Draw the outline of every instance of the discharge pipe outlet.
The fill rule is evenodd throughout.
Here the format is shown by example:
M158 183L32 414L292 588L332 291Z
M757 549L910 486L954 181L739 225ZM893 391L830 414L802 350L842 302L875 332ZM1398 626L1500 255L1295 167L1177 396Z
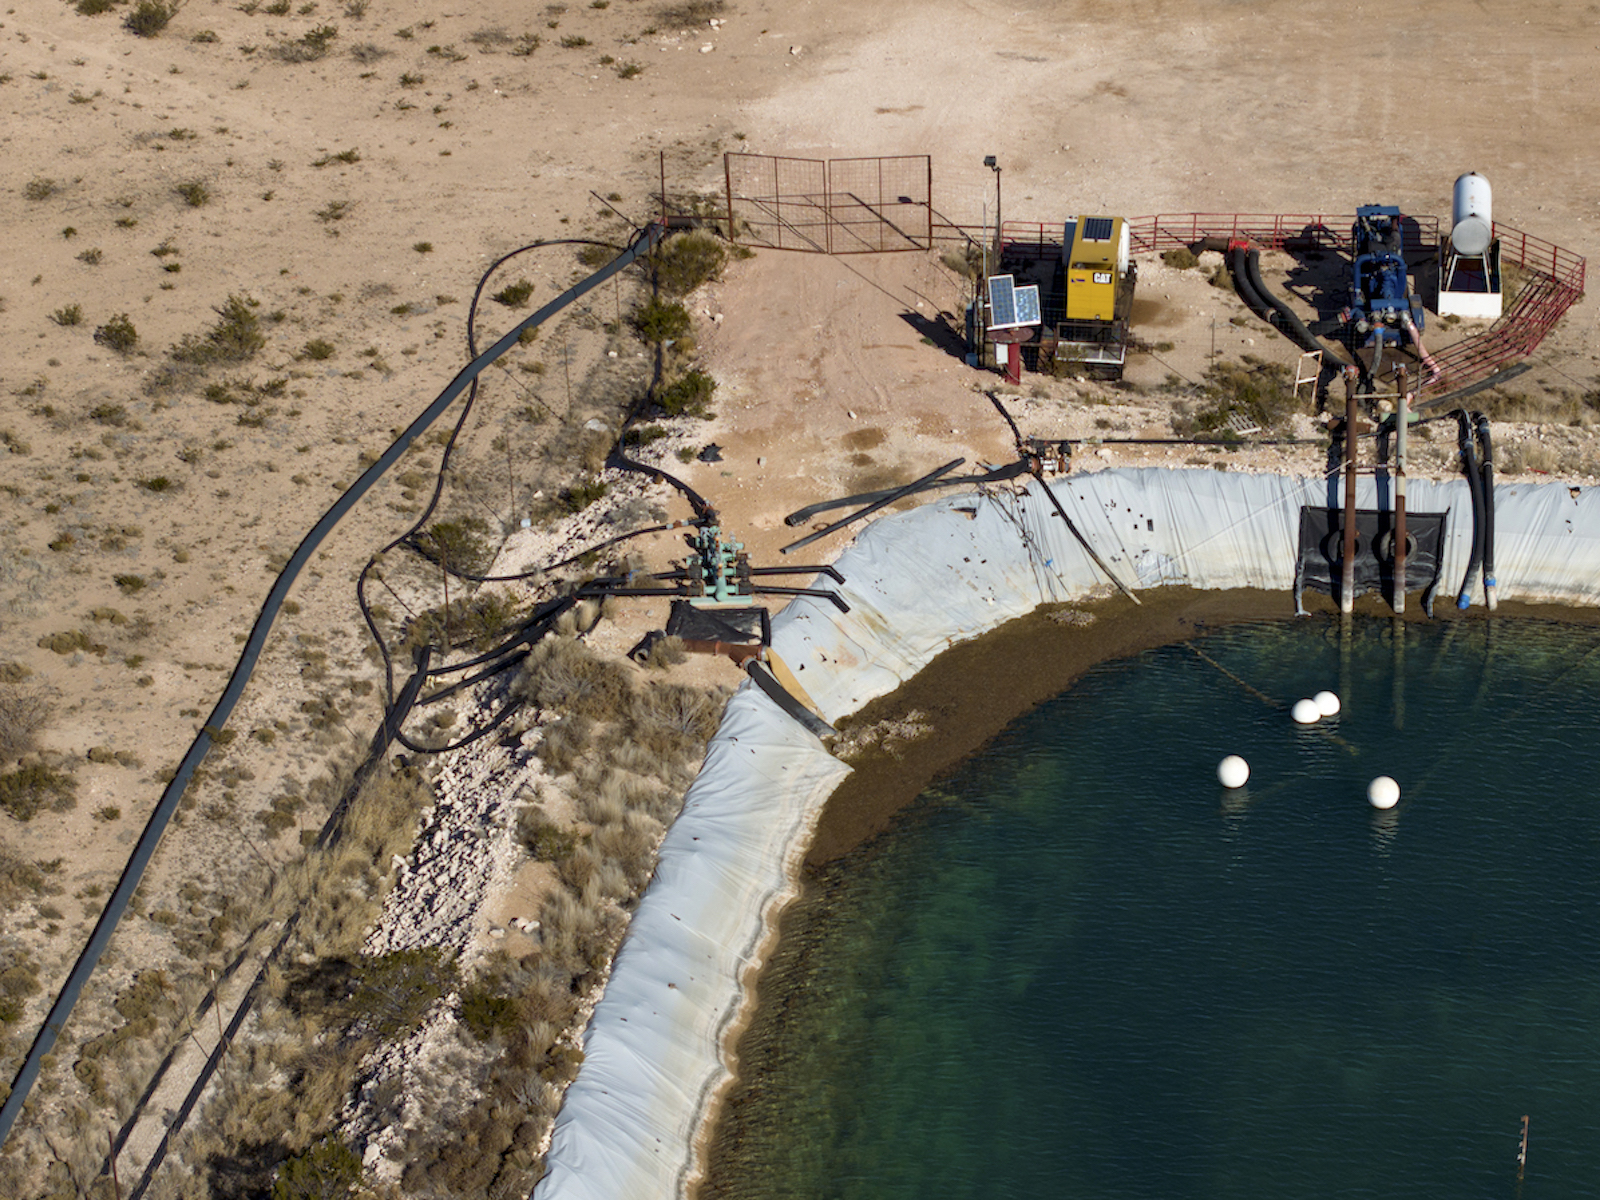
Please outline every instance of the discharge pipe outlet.
M1483 505L1482 480L1477 461L1475 433L1471 419L1465 410L1457 410L1459 429L1458 440L1471 501L1473 520L1472 544L1467 569L1458 593L1457 606L1460 611L1471 607L1471 595L1476 586L1483 559L1485 528Z
M1494 558L1494 477L1490 423L1485 414L1478 412L1474 416L1481 460L1480 467L1484 528L1482 566L1486 607L1492 612L1496 610L1497 604Z

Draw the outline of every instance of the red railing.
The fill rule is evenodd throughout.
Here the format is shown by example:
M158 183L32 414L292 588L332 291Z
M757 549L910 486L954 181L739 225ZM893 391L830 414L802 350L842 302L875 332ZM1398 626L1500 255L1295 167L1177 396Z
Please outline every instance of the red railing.
M1531 355L1567 310L1585 294L1586 260L1572 252L1507 225L1496 223L1494 233L1500 242L1502 277L1509 266L1518 267L1530 277L1518 290L1501 317L1485 332L1466 338L1434 355L1441 373L1422 388L1422 398L1442 395L1483 379L1507 363Z
M1586 260L1577 254L1499 222L1494 231L1500 241L1502 269L1514 265L1531 277L1516 293L1503 315L1488 329L1434 354L1442 373L1422 388L1422 397L1440 395L1481 380L1511 360L1529 356L1569 308L1585 294ZM1349 251L1355 214L1234 214L1186 213L1128 218L1131 247L1137 254L1192 247L1206 240L1247 240L1272 249L1322 247ZM1005 221L1002 241L1010 253L1043 257L1060 254L1063 222ZM1440 224L1438 216L1407 216L1402 228L1406 249L1427 250L1439 246Z

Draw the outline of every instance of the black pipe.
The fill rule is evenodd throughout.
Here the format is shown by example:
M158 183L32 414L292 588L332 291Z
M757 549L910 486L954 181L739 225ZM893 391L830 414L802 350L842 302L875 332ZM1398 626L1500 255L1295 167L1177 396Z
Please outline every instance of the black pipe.
M1251 283L1247 266L1247 252L1242 244L1234 246L1230 254L1230 268L1236 290L1248 308L1257 315L1264 316L1268 306L1256 291Z
M1492 457L1492 445L1489 420L1484 413L1474 413L1474 418L1481 457L1480 470L1485 532L1484 538L1482 568L1486 605L1493 612L1497 605L1494 553L1495 518L1494 511L1494 471Z
M1458 442L1471 499L1473 519L1473 534L1468 566L1458 593L1457 606L1461 611L1471 606L1471 595L1476 585L1481 568L1484 548L1485 524L1483 509L1482 480L1476 459L1476 440L1472 422L1465 410L1457 410L1459 429Z
M1292 308L1266 287L1260 272L1258 251L1252 249L1244 256L1251 286L1259 297L1277 315L1277 319L1267 318L1268 322L1281 331L1304 350L1311 352L1322 352L1326 358L1342 368L1351 365L1344 355L1315 335Z
M786 515L783 522L790 526L798 526L819 513L839 508L878 501L897 493L902 496L913 494L902 489L889 489L857 494L815 503ZM1027 463L1019 461L981 474L942 477L919 487L917 491L968 485L982 485L1004 482L1028 473Z
M801 588L759 585L754 585L752 590L756 594L763 594L797 596L806 596L828 600L832 603L843 613L849 613L850 606L836 593L827 589Z
M911 494L963 464L967 460L958 457L917 480L891 492L880 499L855 512L828 525L803 538L780 548L780 553L785 554L821 539L885 507L903 497Z

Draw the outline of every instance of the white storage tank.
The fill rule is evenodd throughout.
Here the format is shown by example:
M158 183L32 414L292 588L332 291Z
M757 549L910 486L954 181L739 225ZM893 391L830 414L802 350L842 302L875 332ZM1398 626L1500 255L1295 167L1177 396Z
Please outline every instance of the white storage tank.
M1457 254L1474 256L1484 254L1493 238L1491 189L1489 182L1475 171L1459 176L1453 189L1451 244Z

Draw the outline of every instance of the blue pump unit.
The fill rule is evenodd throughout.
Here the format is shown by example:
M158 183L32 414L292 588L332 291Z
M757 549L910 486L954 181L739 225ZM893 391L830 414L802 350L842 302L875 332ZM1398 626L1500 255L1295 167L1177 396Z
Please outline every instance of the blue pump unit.
M1354 249L1350 304L1341 315L1359 337L1361 345L1378 348L1414 340L1425 324L1420 298L1411 291L1402 250L1401 212L1396 206L1371 205L1358 208L1352 232Z

